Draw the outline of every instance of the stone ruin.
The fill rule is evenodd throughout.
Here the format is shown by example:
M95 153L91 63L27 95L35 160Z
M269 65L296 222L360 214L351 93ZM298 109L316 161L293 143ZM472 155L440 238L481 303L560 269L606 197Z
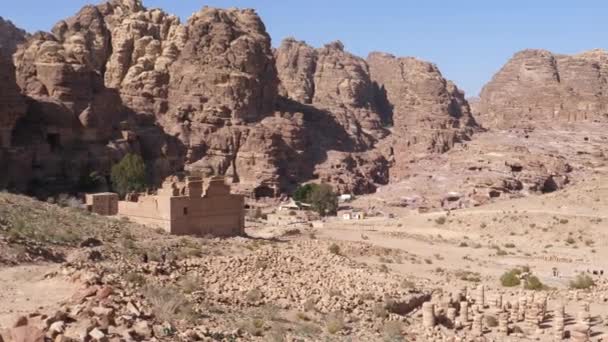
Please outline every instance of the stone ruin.
M185 235L237 236L244 234L244 199L242 195L231 194L230 186L226 184L223 177L212 177L204 180L199 177L186 177L185 183L174 177L168 177L155 195L147 194L128 194L125 201L118 201L118 195L113 193L90 194L86 196L87 207L93 212L102 215L117 215L128 218L138 223L161 228L172 234Z
M509 301L503 300L502 292L488 298L483 284L471 291L465 288L448 295L442 295L422 304L420 310L421 326L429 340L452 340L456 336L477 340L484 337L498 337L502 340L508 336L537 339L543 336L549 337L554 341L565 340L568 336L570 341L583 342L590 341L591 331L590 327L591 317L588 304L582 306L577 315L566 316L564 303L558 302L552 310L548 310L547 304L548 294L531 292L523 293ZM577 317L569 323L568 317ZM494 317L490 325L488 317Z

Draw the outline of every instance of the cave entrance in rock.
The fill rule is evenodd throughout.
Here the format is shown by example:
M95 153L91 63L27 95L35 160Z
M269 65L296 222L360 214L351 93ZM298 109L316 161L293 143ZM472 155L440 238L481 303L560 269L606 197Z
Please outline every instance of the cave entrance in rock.
M52 152L54 152L58 149L60 148L60 141L61 143L60 135L57 133L48 133L47 136L47 142L49 145Z
M254 191L254 195L256 199L267 198L271 198L275 196L275 191L271 187L264 185L257 187Z

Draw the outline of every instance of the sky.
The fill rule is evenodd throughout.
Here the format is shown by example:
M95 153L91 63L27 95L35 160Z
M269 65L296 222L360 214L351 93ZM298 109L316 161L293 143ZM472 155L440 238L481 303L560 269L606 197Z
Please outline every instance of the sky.
M572 54L595 48L608 49L608 0L429 0L377 0L373 1L343 0L144 0L144 5L149 8L159 7L186 20L192 14L204 6L254 8L260 14L273 41L273 46L278 46L283 38L294 37L317 47L335 40L341 40L348 51L365 58L371 51L383 51L399 56L413 56L437 64L445 77L452 80L470 96L477 96L480 90L515 52L528 48L543 48L558 53ZM30 32L41 30L48 31L58 20L73 15L86 3L96 3L96 0L3 0L0 15Z

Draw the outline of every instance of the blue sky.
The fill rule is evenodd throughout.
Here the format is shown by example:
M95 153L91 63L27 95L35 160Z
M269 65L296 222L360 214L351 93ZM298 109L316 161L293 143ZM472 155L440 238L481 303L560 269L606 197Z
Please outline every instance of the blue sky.
M481 88L492 76L515 52L525 48L544 48L560 53L574 53L594 48L608 48L608 0L463 0L457 1L441 0L378 0L374 1L346 0L308 0L304 1L282 0L143 0L147 8L160 7L185 19L203 6L255 8L263 19L276 47L284 37L292 36L318 47L329 41L340 39L349 51L364 57L371 51L384 51L400 56L413 56L436 63L446 77L454 81L470 96L475 96ZM92 2L85 0L4 0L0 14L28 31L47 30L59 19L72 15L83 5Z

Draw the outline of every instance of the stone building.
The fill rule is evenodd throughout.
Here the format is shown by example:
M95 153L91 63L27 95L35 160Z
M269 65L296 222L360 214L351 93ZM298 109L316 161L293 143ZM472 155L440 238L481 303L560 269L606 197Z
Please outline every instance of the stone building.
M159 227L172 234L183 235L192 235L235 236L244 234L244 196L231 194L230 186L226 184L223 177L214 177L204 180L199 177L187 177L184 183L173 177L167 179L155 195L129 195L125 201L118 201L116 211L119 216L127 217L137 223Z

